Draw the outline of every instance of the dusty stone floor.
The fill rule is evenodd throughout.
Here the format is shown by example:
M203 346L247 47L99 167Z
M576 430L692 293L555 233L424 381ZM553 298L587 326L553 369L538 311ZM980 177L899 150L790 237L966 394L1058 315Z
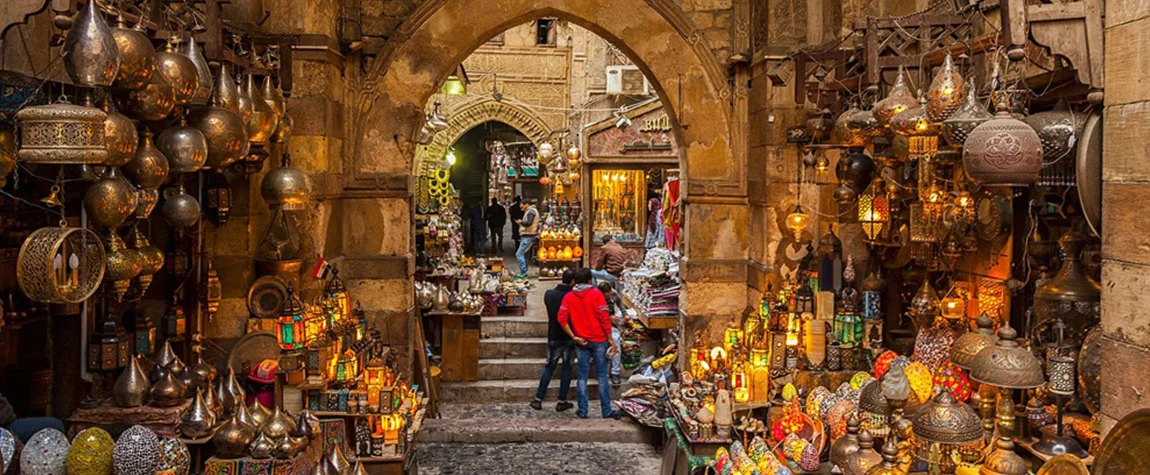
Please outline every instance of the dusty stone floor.
M423 444L419 449L420 475L472 475L487 474L520 475L575 474L599 475L625 472L629 475L654 475L659 473L660 455L651 445L638 443L594 443L573 442L567 443L431 444Z

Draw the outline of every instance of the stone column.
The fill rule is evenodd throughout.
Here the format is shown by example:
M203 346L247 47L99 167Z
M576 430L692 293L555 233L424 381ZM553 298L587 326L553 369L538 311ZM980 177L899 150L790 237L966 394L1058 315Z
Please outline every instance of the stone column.
M1112 0L1105 3L1105 82L1103 162L1103 218L1102 323L1105 330L1102 375L1102 417L1104 434L1123 416L1134 410L1150 406L1150 383L1144 375L1150 373L1150 298L1145 291L1150 273L1150 223L1137 204L1150 200L1150 150L1145 145L1146 124L1150 117L1150 88L1146 87L1146 71L1150 66L1150 5L1136 0Z

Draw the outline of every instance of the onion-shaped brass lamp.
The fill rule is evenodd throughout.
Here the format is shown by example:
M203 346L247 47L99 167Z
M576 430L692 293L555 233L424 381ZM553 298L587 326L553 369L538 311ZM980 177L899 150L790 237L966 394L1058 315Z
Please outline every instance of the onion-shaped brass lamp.
M935 76L928 91L929 99L927 107L927 112L931 121L939 122L948 118L959 109L966 91L967 83L954 65L952 57L948 52L942 65Z
M930 442L952 445L961 445L977 442L983 438L982 424L979 415L968 405L960 403L956 400L950 391L939 391L932 400L925 404L913 418L913 432L920 439Z
M872 110L875 118L880 127L886 127L895 115L905 110L916 106L917 102L906 83L905 70L900 67L895 83L886 97L875 103Z
M950 359L957 366L967 371L971 370L971 365L980 352L994 344L997 339L992 327L993 323L990 317L984 311L976 320L976 329L959 336L951 346Z

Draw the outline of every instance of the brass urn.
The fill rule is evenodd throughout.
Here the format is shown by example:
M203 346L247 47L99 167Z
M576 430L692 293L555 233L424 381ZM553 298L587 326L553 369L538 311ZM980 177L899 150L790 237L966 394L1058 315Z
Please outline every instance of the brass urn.
M135 90L143 88L149 81L156 68L156 56L151 42L144 33L142 25L138 24L133 28L128 28L122 16L117 19L117 26L111 30L120 54L120 66L112 86L118 89Z
M120 52L111 29L97 7L95 0L89 0L83 8L79 10L65 39L63 46L63 63L69 76L76 85L91 87L111 86L116 78L120 63Z
M182 54L190 59L196 68L199 80L198 82L199 86L193 95L191 103L195 105L206 105L210 99L213 88L213 78L208 64L201 49L196 43L193 36L189 35L189 37L180 50Z
M138 254L141 265L141 269L136 278L136 282L139 288L139 295L143 295L151 284L154 274L163 268L165 256L162 250L152 244L137 226L131 236L129 244Z
M167 158L169 174L192 173L201 170L208 157L208 145L206 137L200 130L187 125L185 119L178 125L166 128L157 135L155 139L156 148Z
M113 389L113 395L116 405L120 407L139 407L145 404L149 395L149 381L139 361L139 357L131 358L130 363L122 372L115 382Z
M112 110L111 100L104 100L103 109L107 116L105 123L105 141L108 154L103 164L107 166L115 167L122 166L130 162L135 155L139 144L139 137L135 125L128 117Z
M255 431L249 427L232 417L227 420L227 422L217 429L212 439L212 443L216 450L216 456L222 459L234 459L244 456L245 453L255 436Z
M174 190L170 188L166 190L171 192L166 198L162 211L165 221L174 228L180 229L187 228L195 224L200 220L201 210L198 200L186 193L181 182Z
M169 371L154 384L150 390L151 404L160 407L172 407L180 404L184 401L187 390L187 386L171 370L169 366Z
M249 455L254 459L266 459L271 457L272 453L276 446L275 442L262 433L259 433L249 446Z
M176 105L176 93L172 85L168 83L163 74L152 74L147 84L138 90L120 91L114 94L121 109L130 115L142 120L153 121L162 120L172 113Z
M180 433L186 437L197 439L210 435L213 428L216 424L216 415L210 405L206 401L202 390L197 389L193 398L192 404L184 410L181 416Z
M283 165L278 168L272 170L265 175L261 183L261 194L271 210L295 211L304 209L308 200L311 190L310 180L307 174L301 170L292 166L290 156L285 153L283 157Z
M251 113L247 122L248 139L252 145L266 145L275 131L278 123L278 116L265 99L260 90L255 84L253 77L249 72L240 93L251 100Z
M168 159L158 150L153 142L151 131L145 131L141 139L135 155L121 170L125 177L140 188L151 190L157 189L165 182L169 169Z
M20 136L20 148L16 155L18 160L28 163L39 164L101 164L107 159L108 153L105 133L106 129L107 114L102 110L92 107L77 105L62 101L54 104L26 107L16 112L16 119L19 124Z
M205 137L208 145L207 165L216 170L222 170L247 154L250 147L248 138L246 122L234 111L238 109L238 93L227 73L226 65L217 78L215 89L209 106L195 109L188 115L187 124L201 131ZM229 95L235 96L229 99Z
M177 52L172 41L168 41L160 51L156 52L156 69L173 88L175 95L176 104L185 105L191 103L199 89L200 73L196 66L189 57Z
M104 280L109 286L112 297L118 301L126 294L132 279L138 275L142 268L140 256L137 251L128 247L114 231L110 231L105 247L107 250L105 254L106 259Z
M118 175L115 168L109 168L107 173L88 186L84 199L84 206L89 219L96 225L115 228L121 225L132 213L135 209L137 204L137 196L131 185Z
M240 384L234 369L229 368L227 375L221 380L217 391L217 395L223 405L224 413L230 416L234 414L238 405L245 404L246 393ZM264 422L260 420L260 425Z

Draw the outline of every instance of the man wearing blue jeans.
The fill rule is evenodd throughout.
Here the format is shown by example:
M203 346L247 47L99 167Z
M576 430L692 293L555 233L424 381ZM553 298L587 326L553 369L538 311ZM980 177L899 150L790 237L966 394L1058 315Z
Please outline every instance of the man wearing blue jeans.
M563 299L558 315L559 324L575 343L578 357L578 381L577 386L578 402L576 414L581 418L588 418L588 404L587 383L591 358L595 360L602 417L619 419L622 412L612 409L610 398L610 387L608 379L609 359L614 353L618 353L619 349L610 338L612 328L606 301L602 293L590 284L592 279L590 269L582 268L575 272L574 280L576 285Z
M515 222L520 226L520 239L519 246L516 253L516 257L520 271L519 276L523 278L527 278L528 268L528 254L535 242L540 225L539 214L534 204L534 200L525 200L520 203L520 206L523 211L523 217Z
M529 406L536 410L542 410L542 404L548 387L557 364L562 361L560 385L556 411L561 412L574 407L567 399L570 386L572 365L575 355L575 346L571 337L563 330L558 321L558 312L563 299L572 289L574 282L575 271L567 268L562 275L562 282L554 288L546 291L544 297L544 301L548 315L548 343L547 360L541 376L536 396Z

